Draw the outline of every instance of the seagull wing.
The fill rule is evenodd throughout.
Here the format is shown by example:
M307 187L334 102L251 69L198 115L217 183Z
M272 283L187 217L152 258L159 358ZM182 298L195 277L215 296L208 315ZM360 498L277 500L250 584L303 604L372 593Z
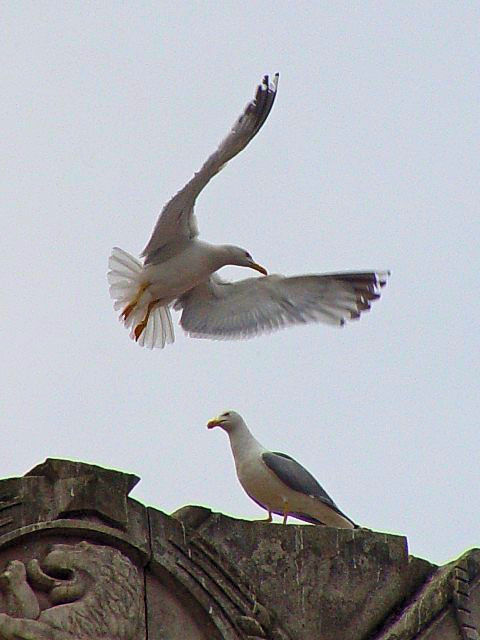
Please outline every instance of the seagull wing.
M177 300L174 308L183 310L180 323L184 330L193 337L219 339L247 338L290 325L319 322L342 326L346 320L358 318L362 312L368 310L372 301L380 297L379 290L386 282L388 272L353 272L289 277L274 275L257 278L251 278L232 283L225 282L215 274L206 282L192 289Z
M257 89L254 99L249 102L229 133L216 150L193 177L164 207L158 219L151 237L141 255L146 257L145 263L155 261L155 253L166 245L172 242L185 239L192 239L198 235L198 229L193 210L196 199L202 190L213 177L222 169L225 164L246 147L265 122L272 108L276 95L279 76L277 72L271 84L267 75Z
M310 496L319 500L350 522L354 524L337 506L327 493L310 473L299 463L288 455L277 452L266 452L262 454L262 460L267 466L286 486L294 491ZM302 520L306 518L306 514L292 514L293 515L300 515Z

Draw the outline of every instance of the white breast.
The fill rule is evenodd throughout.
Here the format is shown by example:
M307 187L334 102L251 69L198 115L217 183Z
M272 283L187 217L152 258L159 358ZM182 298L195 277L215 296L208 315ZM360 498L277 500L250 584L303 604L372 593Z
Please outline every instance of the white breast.
M237 476L242 486L247 493L265 507L271 511L278 511L283 512L284 507L288 499L289 490L285 486L265 464L261 457L261 453L258 452L248 458L236 463Z

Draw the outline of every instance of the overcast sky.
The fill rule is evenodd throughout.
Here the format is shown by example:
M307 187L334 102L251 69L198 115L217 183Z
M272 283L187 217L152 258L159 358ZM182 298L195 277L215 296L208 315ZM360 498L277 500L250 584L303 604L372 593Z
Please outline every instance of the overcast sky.
M368 528L407 535L411 552L441 564L479 543L479 365L480 355L479 88L478 53L480 10L478 2L163 2L3 2L0 10L1 245L1 372L2 477L20 476L47 457L71 458L136 473L143 479L131 495L168 513L186 504L202 504L236 517L263 518L266 514L248 499L237 482L226 433L204 428L207 420L227 408L239 411L263 445L288 453L304 464L350 517ZM272 273L294 274L363 269L392 269L391 280L371 312L342 330L322 325L297 327L247 341L221 342L189 339L176 325L176 343L162 351L145 351L130 341L113 310L106 279L107 261L112 245L138 255L146 243L162 205L185 183L225 135L265 73L281 72L277 99L267 123L249 147L213 180L199 199L196 210L202 239L241 245ZM241 268L228 268L223 276L246 277Z

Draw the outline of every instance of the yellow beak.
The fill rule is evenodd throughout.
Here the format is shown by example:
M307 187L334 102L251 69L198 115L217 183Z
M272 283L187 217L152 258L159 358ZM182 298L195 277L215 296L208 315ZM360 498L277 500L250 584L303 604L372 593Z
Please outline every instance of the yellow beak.
M219 417L217 417L208 421L207 426L208 429L210 429L217 426L221 426L222 422Z
M257 263L253 262L252 261L249 265L249 267L259 272L265 276L269 274L268 273L266 269L262 266Z

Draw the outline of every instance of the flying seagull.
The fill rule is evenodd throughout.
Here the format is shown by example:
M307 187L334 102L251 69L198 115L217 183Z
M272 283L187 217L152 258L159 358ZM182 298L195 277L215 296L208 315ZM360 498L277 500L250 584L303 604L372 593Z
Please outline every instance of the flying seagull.
M341 511L312 475L301 465L288 455L267 450L254 438L241 416L234 411L228 411L209 421L207 425L209 429L219 426L228 434L233 455L238 479L243 488L252 500L268 511L267 521L272 522L272 512L282 516L285 525L289 515L313 524L330 526L340 528L357 528L356 524Z
M254 261L248 251L232 245L212 245L198 239L198 230L194 212L195 201L204 187L222 168L250 142L264 124L272 108L277 93L278 73L271 83L265 75L252 101L248 103L228 135L193 177L163 208L150 239L141 255L143 262L117 247L113 248L109 261L108 279L115 309L120 311L120 319L130 331L130 337L140 345L149 348L161 348L175 340L170 307L182 311L180 322L183 329L192 337L216 339L246 338L289 325L316 322L343 325L347 319L357 319L379 295L379 290L386 282L387 272L358 272L295 276L267 275L266 269ZM232 283L222 280L215 272L226 264L251 268L266 277L245 279Z

